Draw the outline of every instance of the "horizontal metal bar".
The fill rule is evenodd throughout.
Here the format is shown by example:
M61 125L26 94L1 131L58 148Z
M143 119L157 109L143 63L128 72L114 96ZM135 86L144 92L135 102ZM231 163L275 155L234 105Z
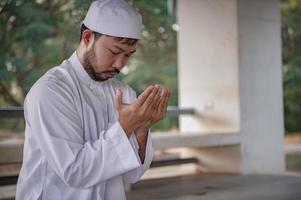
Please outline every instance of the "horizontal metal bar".
M157 167L169 166L174 165L185 164L198 163L198 162L197 158L182 158L178 159L173 159L158 161L154 161L152 162L150 167L152 168Z
M24 114L23 107L11 107L7 108L0 108L0 118L23 118Z
M23 118L24 114L23 113L24 111L22 107L11 107L7 108L0 108L0 118ZM195 110L192 108L180 108L173 106L169 106L167 109L167 116L172 117L176 117L180 115L193 115L195 114Z
M15 176L10 176L4 177L0 177L0 186L10 185L14 185L17 184L18 177L17 175Z
M195 110L192 108L181 108L173 106L168 106L167 111L167 115L171 117L176 117L180 115L193 115L195 114Z

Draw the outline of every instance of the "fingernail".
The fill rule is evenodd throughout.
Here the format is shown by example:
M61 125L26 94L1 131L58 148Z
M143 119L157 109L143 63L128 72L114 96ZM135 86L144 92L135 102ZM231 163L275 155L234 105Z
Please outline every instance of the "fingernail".
M160 93L160 97L163 97L164 96L164 92L165 92L163 88Z

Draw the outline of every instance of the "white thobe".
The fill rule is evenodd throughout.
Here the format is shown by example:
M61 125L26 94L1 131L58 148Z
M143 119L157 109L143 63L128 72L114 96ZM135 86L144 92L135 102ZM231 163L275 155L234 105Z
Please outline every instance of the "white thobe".
M142 165L138 153L139 146L134 133L128 139L118 120L118 114L115 108L114 98L117 88L123 90L123 103L130 103L135 100L136 94L130 87L115 79L110 79L103 82L96 82L91 79L84 69L75 53L60 65L51 69L36 82L27 95L24 104L24 114L26 123L23 162L18 181L16 197L19 200L34 200L38 199L47 200L116 200L125 199L125 194L123 182L133 183L137 181L149 167L153 156L153 150L150 135L148 133L145 160Z

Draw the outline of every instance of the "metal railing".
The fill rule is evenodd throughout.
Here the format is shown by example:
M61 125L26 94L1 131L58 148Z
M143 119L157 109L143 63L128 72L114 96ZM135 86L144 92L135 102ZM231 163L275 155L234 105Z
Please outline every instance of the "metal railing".
M9 107L7 108L0 108L0 119L3 118L22 118L24 116L23 111L24 113L23 107Z
M3 119L23 118L24 116L24 111L23 107L13 107L3 108L4 107L0 108L0 120ZM151 166L152 167L159 167L164 166L181 164L192 163L196 163L198 159L194 158L188 158L182 159L178 158L178 159L165 160L153 162ZM196 111L192 108L180 108L173 106L169 106L167 110L167 116L170 117L177 117L180 115L194 115ZM7 174L9 175L4 175L0 176L0 186L14 185L17 183L18 175L19 174ZM14 163L17 164L19 163Z
M24 116L23 111L24 113L23 107L13 107L3 108L4 107L0 108L0 119L3 118L21 118ZM180 115L193 115L195 114L195 110L192 108L180 108L173 106L169 106L167 110L167 116L172 117L177 117Z

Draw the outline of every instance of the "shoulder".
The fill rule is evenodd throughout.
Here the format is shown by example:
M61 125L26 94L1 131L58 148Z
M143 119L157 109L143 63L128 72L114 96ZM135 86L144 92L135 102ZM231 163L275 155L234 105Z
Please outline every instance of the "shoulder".
M49 101L53 100L55 101L59 97L63 98L67 100L72 101L73 100L72 95L72 86L70 74L67 69L68 68L64 68L64 63L61 64L61 65L53 67L42 76L32 87L28 93L26 97L27 101L30 100L37 102L35 101Z
M136 95L136 93L128 84L124 83L121 81L117 79L114 78L109 80L111 85L115 88L113 89L121 89L122 91L127 93L132 96L132 95Z

